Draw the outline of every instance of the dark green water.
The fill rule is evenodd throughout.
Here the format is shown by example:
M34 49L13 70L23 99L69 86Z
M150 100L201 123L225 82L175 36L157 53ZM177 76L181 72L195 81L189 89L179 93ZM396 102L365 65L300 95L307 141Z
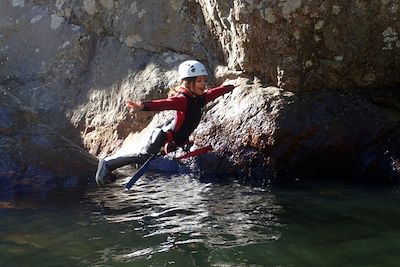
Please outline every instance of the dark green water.
M83 193L67 191L55 192L42 202L24 201L0 203L0 266L400 266L400 190L398 186L361 185L341 182L319 183L312 182L273 186L267 189L253 188L236 184L206 183L187 175L169 177L157 175L142 178L131 192L124 191L122 182L107 188L93 189Z

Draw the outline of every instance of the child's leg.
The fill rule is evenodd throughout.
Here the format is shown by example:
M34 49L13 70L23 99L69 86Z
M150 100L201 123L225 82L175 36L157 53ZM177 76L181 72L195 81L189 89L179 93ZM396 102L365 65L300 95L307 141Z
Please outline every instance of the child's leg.
M147 154L135 154L122 156L114 157L108 157L104 159L105 162L109 171L112 171L121 167L124 166L131 164L142 164L152 155L145 153Z
M156 128L152 133L147 144L140 153L118 156L110 156L100 161L98 167L96 175L96 181L98 185L104 185L116 179L112 177L112 171L120 167L131 164L143 164L151 155L159 153L161 148L165 142L166 138L166 134L160 128Z

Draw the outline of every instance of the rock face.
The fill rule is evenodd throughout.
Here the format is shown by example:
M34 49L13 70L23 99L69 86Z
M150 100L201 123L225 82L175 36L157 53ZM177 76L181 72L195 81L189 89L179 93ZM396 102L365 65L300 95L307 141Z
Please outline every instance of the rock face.
M362 154L359 159L355 173L355 177L359 179L366 179L366 178L383 181L399 181L400 167L400 162L399 147L400 143L399 136L399 129L397 127L381 138L377 140L377 142L370 145Z
M394 180L399 174L396 163L398 158L395 151L389 160L385 148L398 143L390 131L398 126L398 88L400 80L399 0L346 1L260 0L192 0L140 1L86 0L82 1L66 0L45 1L39 0L5 0L0 2L0 85L39 116L42 121L98 157L102 157L117 150L125 138L132 132L140 132L150 122L154 114L147 112L128 112L125 106L126 99L152 99L166 96L168 89L176 85L176 72L178 64L184 60L196 58L204 62L209 69L210 81L216 84L228 79L247 78L247 84L230 95L214 103L195 135L199 144L213 143L219 150L214 156L225 155L213 169L222 169L233 162L241 173L248 177L307 176L372 176L366 173L370 170Z
M400 72L398 68L398 60L400 53L400 44L398 36L400 29L398 17L400 17L399 1L344 1L320 1L286 0L273 1L245 0L224 1L212 0L199 0L207 25L218 40L229 68L241 70L257 76L273 85L294 91L301 91L313 89L345 89L359 87L398 86L400 79Z
M41 123L38 115L27 108L13 96L0 87L0 185L0 196L12 196L15 194L32 192L33 191L45 192L50 189L57 187L87 186L95 175L97 160L77 145L67 140L61 135L45 125Z
M239 169L247 176L262 182L264 179L305 177L322 179L338 177L347 178L369 176L368 178L380 179L389 175L391 180L399 180L398 157L396 150L397 142L395 131L399 121L398 116L364 98L354 93L338 93L329 91L295 94L273 87L253 86L237 89L212 107L195 134L197 140L205 143L209 143L222 152L221 161L213 161L217 164L227 158L238 165ZM367 168L374 168L374 173L369 172Z
M1 43L0 66L1 70L0 79L2 85L40 114L50 126L63 132L78 143L81 139L92 154L107 154L121 137L125 137L129 132L142 129L151 117L131 118L125 111L125 101L128 97L139 98L148 98L159 97L176 83L175 64L190 57L183 53L194 54L201 59L206 59L205 51L184 40L192 40L196 33L192 32L191 21L184 11L186 7L182 1L169 1L166 7L154 9L159 3L155 1L138 2L126 1L91 1L56 1L49 5L47 1L1 1L0 11ZM53 116L44 116L50 112Z

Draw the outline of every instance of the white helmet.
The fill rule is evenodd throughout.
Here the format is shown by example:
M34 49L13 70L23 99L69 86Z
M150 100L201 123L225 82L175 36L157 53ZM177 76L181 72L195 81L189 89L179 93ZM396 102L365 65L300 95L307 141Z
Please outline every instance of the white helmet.
M208 74L204 65L198 61L194 60L189 60L180 64L178 70L178 76L179 80L190 77L205 76L209 75Z

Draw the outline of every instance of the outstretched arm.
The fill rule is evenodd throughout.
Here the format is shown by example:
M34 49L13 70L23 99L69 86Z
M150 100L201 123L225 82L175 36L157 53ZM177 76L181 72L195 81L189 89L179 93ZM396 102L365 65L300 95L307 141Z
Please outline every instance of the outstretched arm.
M206 102L208 102L212 101L222 95L232 91L235 88L241 85L242 84L236 84L234 85L224 85L205 91L204 95L205 95Z
M184 111L186 108L186 101L184 96L175 96L170 98L155 100L145 101L141 102L129 100L127 102L127 106L132 109L137 110L152 111L173 110Z

